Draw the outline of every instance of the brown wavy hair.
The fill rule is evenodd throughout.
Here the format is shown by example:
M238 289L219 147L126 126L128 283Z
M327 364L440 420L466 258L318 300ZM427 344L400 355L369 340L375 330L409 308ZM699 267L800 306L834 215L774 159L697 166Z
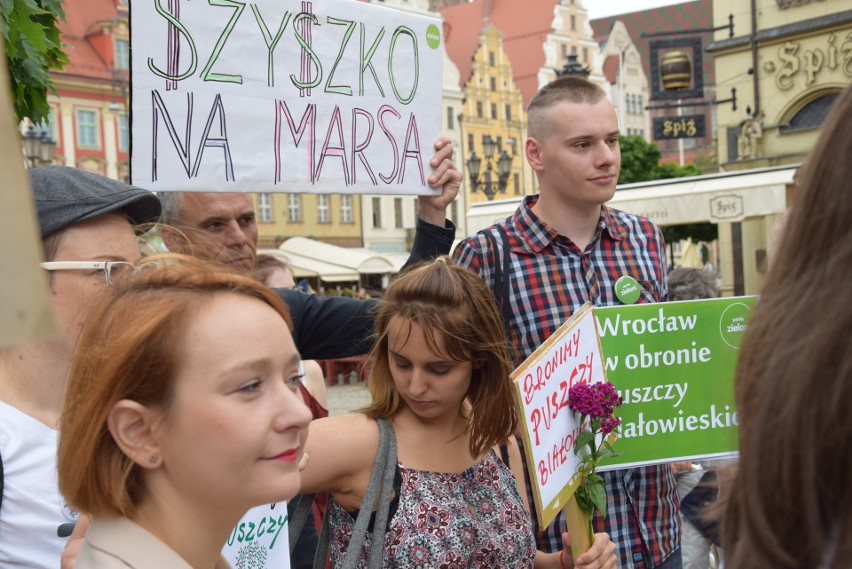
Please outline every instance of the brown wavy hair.
M163 255L142 260L164 263L160 269L140 271L115 283L93 308L87 319L71 363L60 423L60 436L58 450L59 490L71 506L94 515L133 516L145 490L141 468L121 451L108 430L107 418L115 403L124 398L167 412L174 392L174 382L186 327L191 318L218 295L232 293L257 299L274 309L292 329L288 309L276 294L256 280L193 258L176 255Z
M722 541L726 568L764 567L783 568L815 567L836 569L852 567L852 460L848 451L852 435L852 349L852 298L848 290L852 281L852 198L848 195L852 173L852 91L848 86L837 100L808 159L808 165L778 253L744 338L736 374L736 398L741 420L739 435L740 459L723 512Z
M391 283L380 302L376 325L376 341L370 355L373 365L368 384L373 403L361 411L374 418L390 418L398 412L402 401L391 376L388 349L388 327L391 319L397 316L418 324L423 328L429 348L437 353L436 334L443 336L447 356L456 361L475 361L467 399L470 409L466 431L470 436L470 452L475 457L481 456L491 447L506 442L515 430L517 423L510 374L512 370L502 321L491 292L482 279L465 268L454 264L448 257L412 267Z

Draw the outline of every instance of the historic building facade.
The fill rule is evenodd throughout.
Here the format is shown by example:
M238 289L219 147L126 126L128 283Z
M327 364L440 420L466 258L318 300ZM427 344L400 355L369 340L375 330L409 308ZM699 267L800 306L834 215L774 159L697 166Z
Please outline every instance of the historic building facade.
M535 177L524 156L524 142L526 138L526 108L531 98L541 86L554 79L565 64L569 54L575 54L579 64L589 70L593 81L603 83L598 47L591 34L586 11L580 0L476 0L443 8L446 47L450 58L459 69L459 84L464 94L464 103L458 120L462 128L462 154L457 163L465 168L465 197L468 204L493 199L507 198L536 193ZM499 184L500 158L510 159L508 171ZM471 165L478 163L477 184L473 184Z
M128 14L127 3L121 0L81 0L64 6L66 19L59 24L69 63L62 72L51 72L59 96L50 93L48 100L51 107L48 124L39 126L39 130L46 130L56 143L54 163L80 168L118 179L129 180L130 123L129 118L129 68L130 64Z
M715 24L723 25L729 14L733 16L735 37L717 31L715 40L707 48L714 58L717 84L737 89L737 110L726 104L717 109L718 125L716 133L720 169L730 171L799 164L804 160L817 139L820 129L837 94L852 81L852 10L842 2L830 0L756 0L751 5L733 0L714 0ZM729 223L719 223L720 248L742 252L738 263L733 255L726 257L728 266L721 266L725 287L735 291L760 292L770 260L770 249L781 212L769 215L748 217ZM796 189L791 180L787 188L787 207L793 205Z
M719 107L717 136L720 168L727 170L796 163L802 161L818 136L819 128L826 116L836 95L852 81L852 10L848 4L832 0L797 1L789 0L756 0L753 12L748 4L730 0L713 0L717 23L733 14L736 34L732 39L717 31L716 39L708 48L715 58L717 82L737 88L737 111L728 106Z

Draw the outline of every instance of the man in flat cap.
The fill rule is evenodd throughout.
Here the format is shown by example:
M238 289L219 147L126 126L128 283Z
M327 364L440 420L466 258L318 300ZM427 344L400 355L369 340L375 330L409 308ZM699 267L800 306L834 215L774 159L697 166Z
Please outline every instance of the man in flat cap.
M77 513L70 510L58 492L55 463L59 416L68 368L75 343L93 301L120 273L133 270L133 264L140 258L133 226L156 220L161 212L160 201L149 191L73 168L51 166L29 170L46 261L42 266L49 272L50 300L60 332L55 340L0 349L0 475L0 567L56 568Z

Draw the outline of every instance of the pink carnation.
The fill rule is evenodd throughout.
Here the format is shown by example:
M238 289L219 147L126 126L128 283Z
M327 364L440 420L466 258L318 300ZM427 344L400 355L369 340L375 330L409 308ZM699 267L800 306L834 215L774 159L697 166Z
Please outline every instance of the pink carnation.
M602 419L611 416L615 407L619 406L624 402L618 395L613 385L608 382L600 382L591 385L583 383L576 384L569 389L569 407L574 411L591 419Z

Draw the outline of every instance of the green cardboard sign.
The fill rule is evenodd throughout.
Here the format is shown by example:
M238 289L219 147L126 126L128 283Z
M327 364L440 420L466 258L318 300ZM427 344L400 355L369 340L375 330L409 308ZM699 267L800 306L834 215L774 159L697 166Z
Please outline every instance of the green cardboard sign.
M733 381L740 343L757 296L595 308L607 378L625 400L617 412L623 422L615 448L624 454L601 463L601 470L689 459L716 458L733 455L737 452L738 418L735 408Z

